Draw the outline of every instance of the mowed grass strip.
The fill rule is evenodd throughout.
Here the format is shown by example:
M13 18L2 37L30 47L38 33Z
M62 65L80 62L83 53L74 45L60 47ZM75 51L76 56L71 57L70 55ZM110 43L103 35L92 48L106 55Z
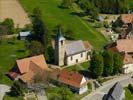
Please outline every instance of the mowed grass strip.
M26 50L25 43L25 41L15 40L17 39L13 40L10 39L6 40L2 40L2 42L0 44L0 73L4 74L2 75L2 79L0 79L0 84L7 84L9 85L13 82L6 76L4 75L7 74L11 68L15 65L16 61L16 59L21 58L28 56L29 52L30 51Z
M74 12L74 10L70 9L63 9L59 7L61 3L61 0L19 0L22 5L26 11L27 11L30 15L35 7L39 7L42 11L43 16L43 20L44 20L49 30L53 30L54 29L56 25L60 24L65 27L64 28L64 29L68 29L68 28L73 30L75 34L75 39L89 40L91 44L96 48L94 49L101 49L104 44L105 46L105 44L107 41L103 35L95 30L94 28L89 25L79 17L77 15L73 14Z

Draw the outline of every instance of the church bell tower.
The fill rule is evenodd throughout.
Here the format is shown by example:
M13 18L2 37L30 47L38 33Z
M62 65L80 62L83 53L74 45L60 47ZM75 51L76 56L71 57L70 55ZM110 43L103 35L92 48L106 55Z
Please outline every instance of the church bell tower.
M58 29L58 31L57 35L55 39L55 64L59 66L63 66L64 65L65 53L65 39L62 34L61 31L61 29Z

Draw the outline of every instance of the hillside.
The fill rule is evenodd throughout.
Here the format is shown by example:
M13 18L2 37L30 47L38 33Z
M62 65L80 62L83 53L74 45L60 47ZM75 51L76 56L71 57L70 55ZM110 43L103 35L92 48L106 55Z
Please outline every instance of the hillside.
M20 0L20 2L26 11L30 14L32 13L33 8L37 7L41 7L40 8L42 11L43 16L43 20L44 20L49 30L53 30L54 29L56 25L60 24L64 26L65 29L69 28L73 30L75 33L75 39L78 39L89 40L92 45L97 49L101 49L104 44L105 46L105 44L107 41L103 35L95 30L95 29L82 20L81 18L76 15L72 14L75 12L71 9L61 9L59 6L61 2L61 0L38 0L40 1L36 0Z

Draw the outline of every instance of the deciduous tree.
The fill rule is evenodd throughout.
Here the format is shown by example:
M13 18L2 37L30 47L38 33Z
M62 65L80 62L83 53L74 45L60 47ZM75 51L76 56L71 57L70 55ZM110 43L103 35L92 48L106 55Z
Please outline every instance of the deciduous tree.
M104 51L102 55L103 55L104 63L104 73L102 73L106 76L108 76L112 74L113 72L113 66L114 62L113 57L113 53L110 51Z
M95 78L97 78L103 74L103 65L104 67L103 62L103 58L101 54L93 53L91 60L90 71L92 72L92 76Z
M114 53L113 58L114 62L113 67L113 73L116 74L120 73L122 69L123 63L123 59L122 55L118 53Z
M44 54L44 48L42 44L40 42L36 41L31 41L30 45L29 46L30 53L32 56L42 54Z

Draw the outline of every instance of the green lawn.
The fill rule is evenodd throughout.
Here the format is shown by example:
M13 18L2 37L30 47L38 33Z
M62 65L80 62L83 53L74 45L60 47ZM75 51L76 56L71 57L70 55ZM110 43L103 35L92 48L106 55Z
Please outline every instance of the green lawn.
M6 84L10 85L12 82L5 74L8 73L9 70L14 66L15 62L16 59L24 57L28 55L28 51L26 50L25 43L24 41L17 40L11 39L13 40L9 39L11 40L7 39L9 40L2 40L2 42L0 44L0 73L4 74L2 75L3 76L0 80L0 83Z
M3 100L23 100L23 97L19 96L20 97L13 97L6 95L5 95Z
M125 98L126 96L125 100L133 100L133 95L128 88L125 88Z
M128 3L131 9L133 9L133 0L127 0Z
M26 11L27 11L30 15L34 7L40 7L40 8L42 11L43 16L43 20L44 20L49 30L53 30L54 29L56 25L60 24L64 26L64 30L65 29L69 28L73 30L75 34L75 39L89 40L92 45L97 49L101 49L102 47L107 41L103 35L95 30L95 28L91 27L93 26L87 24L86 22L76 15L73 14L75 11L71 9L63 9L59 8L59 6L61 2L61 0L19 0L22 5Z
M88 62L83 62L85 63L81 63L77 65L70 66L64 69L67 69L69 71L75 71L88 70L88 69L90 65L90 63Z

